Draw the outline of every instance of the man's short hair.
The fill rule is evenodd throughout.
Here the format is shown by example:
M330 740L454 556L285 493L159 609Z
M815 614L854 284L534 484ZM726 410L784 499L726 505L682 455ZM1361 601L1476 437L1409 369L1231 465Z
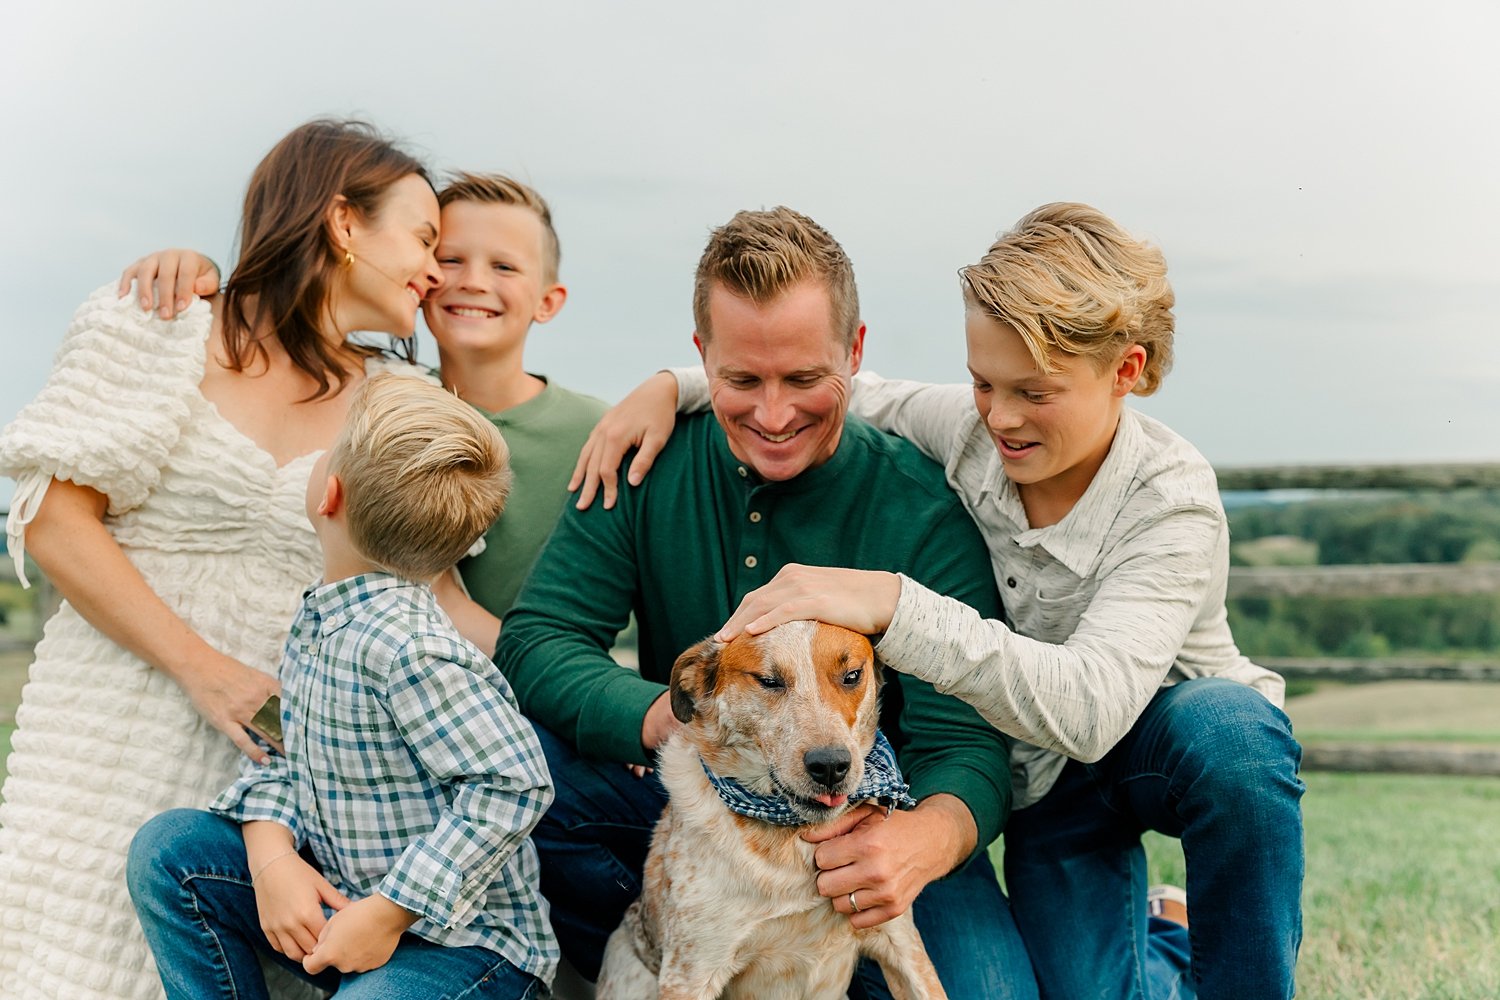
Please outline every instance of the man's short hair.
M516 205L530 209L540 218L543 231L543 260L546 282L555 283L560 272L560 245L548 203L535 189L511 177L497 173L482 174L459 172L452 176L437 196L440 208L459 202Z
M742 211L712 233L698 265L695 279L693 308L696 331L704 344L710 340L709 294L715 283L723 285L728 291L763 306L775 300L794 285L813 279L827 286L831 305L833 329L846 348L852 348L861 320L852 264L840 244L813 220L782 205L768 211Z
M373 376L355 392L344 427L330 453L328 471L342 480L350 542L360 555L386 570L407 579L426 581L457 562L502 512L511 484L508 448L497 429L457 396L418 377L388 373Z
M1048 203L1025 215L1010 232L1003 233L979 262L959 270L967 305L1018 331L1041 372L1051 372L1058 355L1086 358L1101 371L1111 366L1129 344L1140 344L1146 350L1146 363L1133 393L1147 396L1157 389L1172 364L1175 299L1161 250L1137 239L1097 209L1078 203Z

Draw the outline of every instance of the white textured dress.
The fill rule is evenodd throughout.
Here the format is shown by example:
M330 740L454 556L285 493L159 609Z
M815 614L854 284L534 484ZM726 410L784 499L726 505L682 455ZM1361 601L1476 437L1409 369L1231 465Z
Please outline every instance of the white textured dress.
M93 487L109 497L105 526L146 581L174 612L214 648L273 675L301 592L321 574L321 557L303 507L313 454L281 466L223 418L200 393L212 312L200 301L175 321L159 321L105 287L77 311L45 388L0 435L0 473L18 480L10 526L12 553L52 477ZM162 990L124 884L124 860L131 837L146 819L170 807L203 807L234 778L238 750L197 714L177 684L103 636L66 603L46 625L22 696L0 811L0 997L57 1000L158 998Z

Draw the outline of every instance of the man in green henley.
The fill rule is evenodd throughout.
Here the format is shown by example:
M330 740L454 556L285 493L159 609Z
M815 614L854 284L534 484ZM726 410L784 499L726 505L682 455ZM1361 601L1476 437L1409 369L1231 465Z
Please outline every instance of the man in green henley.
M596 979L605 940L637 894L650 833L667 799L658 779L644 769L676 726L665 688L677 654L720 627L744 597L790 562L901 572L994 618L1001 613L986 547L937 466L907 444L847 415L848 399L864 342L852 269L842 247L815 222L786 208L741 213L713 233L698 267L694 296L695 340L711 383L712 413L683 418L645 483L623 487L614 507L566 508L503 627L496 659L541 738L557 790L556 802L534 834L542 859L542 885L564 953L585 976ZM998 836L1009 808L1010 780L1005 739L967 706L907 676L887 677L880 719L918 804L914 810L864 816L852 829L837 829L817 845L818 890L844 913L851 892L864 902L851 918L857 927L878 923L910 908L951 997L1036 997L1030 967L984 848ZM616 664L608 652L633 611L639 626L639 673ZM888 996L872 964L851 987L853 996Z

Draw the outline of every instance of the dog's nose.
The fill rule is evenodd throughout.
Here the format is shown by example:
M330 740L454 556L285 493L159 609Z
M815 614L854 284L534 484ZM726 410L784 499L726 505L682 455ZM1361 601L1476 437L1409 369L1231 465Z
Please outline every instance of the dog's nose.
M817 783L831 790L837 787L847 774L851 764L851 754L846 748L831 746L812 749L806 752L803 759L805 768L809 776Z

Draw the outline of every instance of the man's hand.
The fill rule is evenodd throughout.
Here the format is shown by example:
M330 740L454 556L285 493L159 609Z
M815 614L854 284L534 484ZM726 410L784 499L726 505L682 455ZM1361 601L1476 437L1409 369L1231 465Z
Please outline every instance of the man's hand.
M906 912L925 885L948 874L968 857L977 841L977 829L968 808L955 795L939 794L923 799L915 810L892 812L888 818L884 809L866 802L828 825L803 833L804 840L817 844L814 860L819 870L817 887L820 894L830 899L835 910L850 916L851 925L858 930L877 925Z
M641 736L641 742L644 749L653 754L681 727L682 723L677 720L670 707L669 692L664 692L650 706L643 720ZM651 768L643 765L629 764L628 768L637 778L651 772Z
M390 959L403 933L418 919L417 915L380 895L375 894L348 905L327 921L318 937L316 946L302 961L304 969L313 976L331 967L345 973L365 972L381 967Z

